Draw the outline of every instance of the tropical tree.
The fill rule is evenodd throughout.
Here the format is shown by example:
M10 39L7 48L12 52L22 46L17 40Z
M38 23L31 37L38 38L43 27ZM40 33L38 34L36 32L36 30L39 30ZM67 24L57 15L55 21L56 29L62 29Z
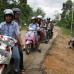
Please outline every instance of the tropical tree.
M35 10L33 14L36 16L38 15L42 15L43 18L46 14L43 10L42 8L38 7L37 10Z
M58 23L59 26L64 26L62 27L70 28L71 24L72 16L72 10L69 10L69 13L67 15L68 9L64 9L62 10L63 12L61 14L61 19ZM72 1L71 0L67 0L66 3L71 4L72 4Z

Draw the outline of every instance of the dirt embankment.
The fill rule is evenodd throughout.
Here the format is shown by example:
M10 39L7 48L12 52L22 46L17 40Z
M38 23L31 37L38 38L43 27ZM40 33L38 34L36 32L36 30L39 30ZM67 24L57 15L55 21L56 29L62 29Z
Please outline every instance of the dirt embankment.
M68 41L71 39L69 38L71 37L67 36L61 32L60 31L59 35L53 44L54 44L50 52L49 51L50 54L45 58L44 63L44 64L46 68L45 67L45 72L48 74L74 74L74 50L72 49L68 49Z

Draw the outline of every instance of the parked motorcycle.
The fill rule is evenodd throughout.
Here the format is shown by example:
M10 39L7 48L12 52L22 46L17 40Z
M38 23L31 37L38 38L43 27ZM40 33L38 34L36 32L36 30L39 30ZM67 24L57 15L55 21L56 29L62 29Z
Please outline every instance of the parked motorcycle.
M17 41L14 39L8 36L0 35L0 74L10 74L11 69L12 70L13 66L12 62L13 64L12 59L13 61L12 54L13 48L12 47L17 44Z

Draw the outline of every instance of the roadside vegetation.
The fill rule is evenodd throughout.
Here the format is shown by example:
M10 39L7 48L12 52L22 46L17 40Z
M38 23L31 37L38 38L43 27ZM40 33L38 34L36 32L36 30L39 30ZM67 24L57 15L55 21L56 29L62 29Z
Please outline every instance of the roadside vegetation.
M20 8L21 10L20 18L21 18L23 23L22 26L23 31L25 29L24 24L27 23L25 24L29 25L31 20L30 20L32 16L42 15L44 17L46 13L45 13L43 9L39 7L35 10L32 10L34 9L27 4L27 0L0 0L0 22L3 22L4 21L3 14L3 10L8 9L16 8ZM18 1L18 2L17 3L17 1Z

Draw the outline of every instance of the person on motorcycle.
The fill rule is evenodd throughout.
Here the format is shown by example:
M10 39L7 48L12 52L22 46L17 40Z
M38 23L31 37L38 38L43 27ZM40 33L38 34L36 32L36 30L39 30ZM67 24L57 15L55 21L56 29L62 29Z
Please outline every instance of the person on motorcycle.
M22 21L19 16L20 16L21 10L18 8L12 8L12 9L14 13L14 21L18 23L19 30L21 31L22 23ZM24 73L25 71L24 72L23 60L23 52L20 50L22 50L20 46L19 47L20 59L21 60L20 63L20 71Z
M74 34L68 43L70 49L73 48L74 50Z
M22 23L22 21L19 16L20 16L21 10L18 8L12 8L12 9L14 13L14 22L15 20L18 24L20 32L21 31Z
M20 45L23 47L24 46L22 42L22 40L20 34L19 27L18 26L18 22L17 24L14 20L13 22L14 15L13 11L10 9L5 9L4 12L4 23L3 21L0 25L1 25L0 28L1 26L1 31L2 31L4 35L9 36L19 41ZM14 74L18 74L19 70L20 60L20 56L18 46L14 46L13 49L12 57L14 58L15 69Z
M34 32L35 34L36 44L38 48L38 52L42 53L41 52L41 50L39 46L38 38L38 34L37 30L39 30L39 27L37 23L36 22L36 17L32 17L31 20L31 25L30 23L29 28L33 28L35 31Z
M38 23L40 28L43 26L42 21L42 17L43 16L39 15L37 17L37 25ZM39 41L42 41L44 37L44 32L43 31L39 31L38 34L40 37Z
M43 26L42 26L44 34L44 38L46 44L47 42L47 32L48 34L47 28L46 19L44 18L43 17L42 22Z
M53 30L54 26L51 20L49 19L51 18L47 18L48 27L50 28L51 32L52 34L53 32Z

